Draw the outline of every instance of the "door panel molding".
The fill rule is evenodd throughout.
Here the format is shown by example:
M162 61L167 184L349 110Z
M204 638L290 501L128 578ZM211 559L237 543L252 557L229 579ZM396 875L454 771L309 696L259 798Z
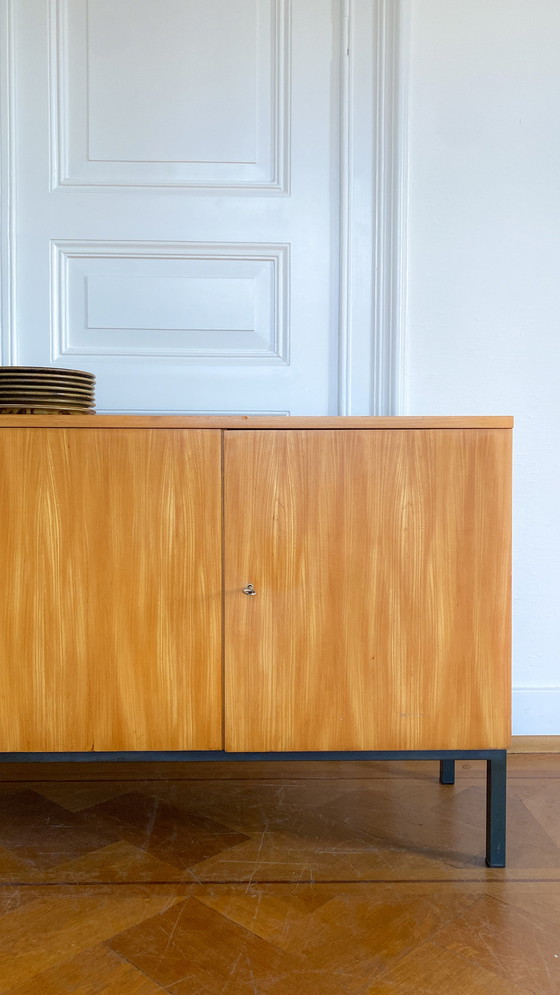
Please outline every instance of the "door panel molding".
M51 360L55 363L70 356L115 362L144 361L153 368L154 362L222 363L230 366L289 365L290 252L288 244L244 243L201 243L187 242L64 240L51 241ZM165 327L159 326L156 346L150 340L149 314L157 310L158 300L168 319ZM99 299L102 285L105 289L105 304ZM176 293L170 295L171 281Z
M146 107L145 133L126 151L126 136L109 122L105 134L95 134L91 124L100 117L91 112L91 103L102 99L103 106L116 105L116 113L126 120L126 69L133 75L132 91L139 85L149 93L148 67L140 71L134 60L136 48L141 53L143 38L133 47L131 65L117 67L110 53L102 66L92 64L91 34L105 31L109 39L117 31L130 32L130 21L113 5L107 4L113 24L103 24L103 11L90 11L87 0L49 0L49 24L51 187L165 187L207 190L222 194L286 194L289 190L290 76L291 48L290 21L290 0L260 0L254 7L254 50L245 52L246 78L235 103L231 86L226 93L210 92L218 80L210 64L190 65L196 55L196 38L192 52L169 52L169 96L159 106ZM150 149L148 133L165 107L176 102L175 111L180 112L180 93L189 88L189 81L212 101L206 112L215 115L221 101L230 102L229 113L224 109L222 127L205 139L196 133L196 121L186 116L184 131L190 131L194 158L185 155L185 136L175 130L172 151L155 135ZM241 143L255 148L217 150L232 116L239 118L239 127L249 126L254 111L254 135L244 135ZM231 57L231 40L229 36L239 18L235 15L231 24L221 24L223 51L214 53L218 62ZM116 72L115 93L96 94L96 86L106 87ZM166 46L177 36L168 23ZM193 78L196 71L204 75L203 80ZM204 113L204 107L197 107L195 114ZM181 15L188 22L188 10Z

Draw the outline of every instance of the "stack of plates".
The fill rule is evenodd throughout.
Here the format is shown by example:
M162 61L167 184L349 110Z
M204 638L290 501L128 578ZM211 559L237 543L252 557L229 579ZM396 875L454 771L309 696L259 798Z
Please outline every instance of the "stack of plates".
M61 368L22 367L9 366L0 368L0 413L13 414L55 413L64 414L87 414L94 413L95 397L95 378L93 374L86 372Z

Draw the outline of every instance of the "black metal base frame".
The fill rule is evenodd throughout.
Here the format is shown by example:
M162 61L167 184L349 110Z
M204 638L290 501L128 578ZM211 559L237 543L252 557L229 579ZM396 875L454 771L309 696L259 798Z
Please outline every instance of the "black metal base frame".
M486 819L486 864L490 867L505 867L507 750L503 749L459 751L453 750L425 751L359 751L337 752L333 751L238 753L219 751L183 751L48 753L0 753L0 762L124 762L135 761L146 762L177 761L181 762L244 761L375 761L408 760L440 760L440 784L453 784L455 780L455 760L487 760Z

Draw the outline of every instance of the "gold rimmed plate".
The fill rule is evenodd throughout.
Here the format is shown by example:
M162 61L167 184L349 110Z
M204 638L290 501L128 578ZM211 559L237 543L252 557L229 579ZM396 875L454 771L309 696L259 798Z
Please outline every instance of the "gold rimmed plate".
M0 390L4 391L43 391L47 390L56 391L66 391L93 394L95 390L94 385L62 383L64 384L54 384L46 381L42 382L21 384L17 382L0 381Z
M69 405L83 407L87 407L94 406L96 400L92 399L74 398L68 397L62 398L52 395L36 397L25 395L0 395L0 404L5 405L10 405L17 404L22 405L45 404L52 404Z
M84 370L67 370L60 366L54 366L47 370L41 370L31 366L0 366L0 376L7 377L76 377L80 380L95 380L95 373L88 373Z
M49 367L45 368L39 367L9 366L0 366L0 375L19 376L37 376L41 377L48 376L76 377L91 380L95 380L95 375L89 372L85 371L69 369L61 367Z
M90 408L93 398L88 397L60 397L56 394L39 395L35 396L31 394L4 394L0 393L0 404L21 404L25 405L42 404L49 404L70 405L74 407Z
M24 382L13 380L4 380L0 379L0 389L5 391L8 390L27 390L31 391L38 390L68 390L84 392L93 394L95 390L95 384L80 383L78 382L72 383L67 381L61 382L44 381Z
M57 413L62 414L95 414L95 375L86 371L52 367L0 366L0 413L11 414Z
M94 397L94 390L86 388L57 387L49 386L40 387L36 386L31 387L26 385L21 386L13 384L8 385L0 384L0 395L19 395L23 396L32 395L42 396L48 394L64 397L67 396L87 399Z
M95 378L78 377L73 375L68 377L62 377L57 375L49 376L31 376L27 374L11 375L0 372L0 383L54 384L67 385L81 385L89 387L93 387L95 383Z
M19 386L28 387L36 389L44 389L51 386L63 389L76 389L93 391L95 388L95 382L73 380L48 378L42 379L5 378L0 375L0 386L5 388L15 386Z
M95 408L62 407L55 405L26 405L22 404L12 405L4 405L0 404L0 414L9 415L36 414L93 415L96 413Z

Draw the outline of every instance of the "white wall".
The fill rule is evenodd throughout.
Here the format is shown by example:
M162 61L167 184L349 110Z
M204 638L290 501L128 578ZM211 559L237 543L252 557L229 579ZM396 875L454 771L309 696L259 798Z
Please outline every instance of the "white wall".
M511 414L515 415L514 524L514 734L560 734L560 2L556 0L408 0L409 29L408 80L408 229L406 409L410 414Z

